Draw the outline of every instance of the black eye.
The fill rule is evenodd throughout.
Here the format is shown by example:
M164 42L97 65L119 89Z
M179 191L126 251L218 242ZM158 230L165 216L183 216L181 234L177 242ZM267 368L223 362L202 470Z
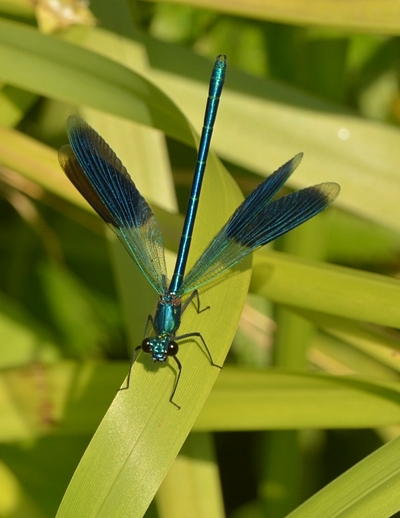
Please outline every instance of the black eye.
M179 348L177 343L174 341L170 341L168 345L167 354L167 356L175 356L178 352Z
M141 348L145 353L151 353L151 344L149 339L147 338L142 341Z

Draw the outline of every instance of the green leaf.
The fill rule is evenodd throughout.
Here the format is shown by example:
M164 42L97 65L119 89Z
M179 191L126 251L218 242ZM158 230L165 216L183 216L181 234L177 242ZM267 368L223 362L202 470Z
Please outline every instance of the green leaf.
M215 457L211 434L196 433L189 435L180 453L166 477L157 495L157 506L160 516L189 516L193 518L206 516L210 518L221 518L225 517L217 463ZM179 488L179 496L177 499L177 488Z
M156 479L161 476L157 471L164 469L165 458L173 457L171 450L175 448L176 435L183 436L181 414L192 420L188 389L193 381L193 372L198 373L209 385L208 374L216 375L197 346L188 343L185 352L192 351L198 356L195 367L187 361L188 355L184 355L182 380L177 395L182 406L180 412L168 402L174 379L174 372L168 367L158 371L150 370L150 365L142 359L133 371L133 382L139 377L144 386L115 395L116 388L129 367L129 363L61 362L42 367L44 391L35 382L35 367L11 369L1 375L1 413L7 418L0 434L0 442L17 441L46 432L45 423L40 423L37 401L49 400L54 421L62 420L63 426L56 431L58 435L75 436L93 433L112 401L110 411L96 433L95 448L88 450L88 458L84 458L65 503L67 508L72 509L71 496L86 498L77 484L92 472L99 486L99 502L106 497L105 486L113 483L104 473L98 472L95 463L90 467L89 458L105 456L117 484L121 484L122 476L117 473L123 462L139 462L141 457L144 464L152 468L152 476ZM399 393L399 382L374 380L366 376L336 376L320 373L303 373L280 369L235 368L227 366L221 372L205 404L193 426L193 431L287 430L314 428L350 429L379 427L397 424L400 418ZM136 480L142 473L146 469L138 464L130 476ZM146 439L139 436L141 430L157 442L146 444ZM159 435L149 427L161 428ZM159 456L158 460L153 459L156 450ZM101 444L108 450L99 450ZM165 413L170 408L176 412ZM27 421L33 428L26 428Z
M29 27L10 21L0 20L0 60L2 64L2 79L22 88L29 84L30 91L67 102L87 105L158 128L175 137L190 142L190 135L181 112L158 88L137 74L116 62L89 51L50 36L46 36Z
M400 309L398 303L400 295L400 282L395 279L354 269L347 268L295 258L282 253L270 251L266 254L258 254L256 264L253 270L252 287L255 292L266 297L275 302L328 313L339 316L391 327L400 327Z
M397 438L379 449L335 480L287 516L287 518L334 518L389 518L400 509L400 439Z
M400 28L397 16L398 14L397 5L390 0L384 0L378 3L374 0L367 0L360 4L353 2L342 2L338 3L333 0L320 0L316 5L304 0L296 0L296 2L287 2L283 3L278 0L264 0L260 2L256 0L245 0L229 3L223 0L180 0L176 3L181 3L195 7L211 9L238 16L263 20L271 20L283 23L306 25L319 25L361 32L365 31L369 32L373 31L382 34L400 34Z
M400 387L398 383L374 381L366 377L348 376L335 376L319 373L309 373L293 372L277 369L262 370L225 368L195 425L195 431L218 430L279 430L317 428L362 428L384 426L395 423L399 420L400 410L398 401Z

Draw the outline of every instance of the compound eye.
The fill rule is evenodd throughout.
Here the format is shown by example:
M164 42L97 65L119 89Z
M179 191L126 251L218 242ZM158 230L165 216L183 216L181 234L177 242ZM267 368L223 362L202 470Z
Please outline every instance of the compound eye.
M170 341L168 345L167 354L167 356L175 356L178 352L179 348L177 343L174 341Z
M152 352L151 349L151 343L149 338L147 338L143 340L141 344L141 348L143 352L148 353L148 354Z

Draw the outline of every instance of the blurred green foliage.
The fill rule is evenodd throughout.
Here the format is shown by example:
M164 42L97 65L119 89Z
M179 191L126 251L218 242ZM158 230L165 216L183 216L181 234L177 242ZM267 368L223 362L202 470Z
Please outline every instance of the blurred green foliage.
M20 171L10 168L5 146L0 149L0 338L2 432L0 447L0 516L32 518L54 516L71 476L129 366L132 344L127 314L116 283L115 265L101 223L61 188L58 193ZM230 13L184 5L161 3L92 0L91 7L99 27L140 43L155 63L155 49L162 49L165 70L173 76L181 66L182 80L197 80L196 58L205 71L217 53L229 55L228 88L250 105L257 96L245 92L268 85L267 103L275 107L301 112L303 132L286 127L288 142L306 134L309 155L323 156L314 169L328 167L336 159L335 148L325 157L324 126L318 121L340 114L356 121L366 129L349 153L349 174L337 207L274 243L275 250L309 261L319 273L317 260L348 268L348 274L375 281L398 291L400 258L400 179L397 163L396 138L400 138L399 37L387 31L350 30L348 24L330 27L328 10L325 25L308 26L295 19L292 25ZM183 455L196 461L196 444L214 466L218 465L226 515L232 518L280 518L365 457L399 435L396 419L378 428L379 419L364 430L357 430L357 420L346 429L306 429L298 416L286 425L282 416L282 432L261 424L249 433L246 421L234 431L215 432L215 446L195 441ZM266 302L260 277L267 283L270 273L266 266L256 269L252 285L253 294L248 298L228 360L233 367L279 368L291 372L325 372L334 376L361 375L367 395L374 383L393 383L393 398L398 405L400 320L390 328L385 326L381 314L398 317L398 308L379 302L375 320L364 322L316 307L291 303L291 292ZM65 141L65 120L72 107L68 99L43 95L27 81L24 85L5 80L1 85L0 122L5 129L13 129L55 150ZM195 152L173 126L166 139L180 213L185 209ZM171 490L167 478L158 495L158 509L153 503L145 516L182 517L177 501L187 502L192 517L224 515L215 495L213 511L202 511L187 488ZM253 168L226 152L222 141L215 146L246 196L259 182L261 173L281 164L269 163ZM0 1L0 20L37 28L35 12L27 2ZM391 157L390 174L379 176L379 160L367 148L380 145L368 141L369 128L385 142L389 131L393 138L383 155ZM62 11L55 37L80 44L85 34L99 30L89 24L85 27L68 29ZM168 246L174 248L181 220L160 212ZM210 396L210 411L197 426L203 431L224 430ZM380 512L355 509L353 516L390 516L400 509L400 497L390 499L390 506ZM351 153L355 149L373 169L374 179L355 174L365 164ZM252 154L244 133L242 149L234 145L233 153ZM202 474L221 497L216 474ZM240 137L241 121L229 120L229 128ZM320 181L341 181L320 170ZM332 287L315 286L323 299ZM369 303L373 312L376 293L371 287ZM273 148L273 129L263 145ZM372 202L362 211L365 193ZM349 139L344 126L338 139ZM395 199L399 200L397 212L391 208ZM304 400L304 415L312 412ZM238 413L233 400L231 413ZM100 370L90 366L100 361Z

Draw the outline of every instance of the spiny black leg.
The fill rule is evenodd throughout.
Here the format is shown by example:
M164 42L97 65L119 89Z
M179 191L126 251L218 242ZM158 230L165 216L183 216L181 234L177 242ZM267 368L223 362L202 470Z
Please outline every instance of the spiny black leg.
M192 292L188 299L185 302L182 306L181 312L183 315L183 313L187 307L192 301L193 299L196 295L197 291L193 291L195 292Z
M127 378L127 382L125 387L121 387L117 390L119 391L128 389L130 385L130 381L131 373L132 369L138 355L139 350L141 350L142 346L140 345L135 348L132 359L129 369ZM148 315L148 317L145 329L145 337L149 336L148 335L148 331L150 323L154 330L154 323L152 315Z
M196 332L192 332L186 334L175 337L175 340L181 340L186 338L195 336L200 338L203 344L209 358L211 365L219 368L220 370L223 367L215 363L213 359L210 351L204 339L201 334L202 333Z
M178 367L178 375L177 373L175 384L170 398L170 402L179 409L181 409L181 407L173 401L174 396L177 389L181 374L182 370L182 366L180 361L179 360L176 356L172 356L175 361Z
M189 297L182 306L182 314L184 311L191 302L195 305L197 313L199 314L206 310L210 309L210 305L202 309L200 309L200 298L198 292L198 290L194 290ZM197 300L197 306L194 301L195 297Z
M197 290L195 290L192 295L193 295L192 299L196 298L197 300L197 305L196 309L198 314L199 314L211 308L209 306L204 307L206 308L200 309L200 299L199 294ZM193 302L194 304L194 299Z
M141 345L140 345L136 347L133 354L132 361L131 361L128 373L126 386L124 387L120 387L118 390L118 391L125 390L129 388L130 382L131 372L134 364L138 355L139 350L141 350Z

